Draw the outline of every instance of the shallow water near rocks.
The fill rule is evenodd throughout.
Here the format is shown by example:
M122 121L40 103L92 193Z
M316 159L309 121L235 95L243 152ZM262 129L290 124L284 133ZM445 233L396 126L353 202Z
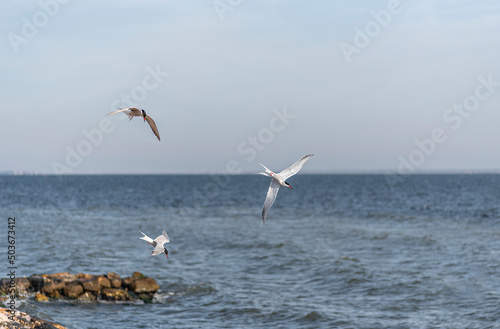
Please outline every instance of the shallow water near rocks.
M29 299L18 303L19 310L74 328L432 328L500 328L500 175L410 175L394 186L389 186L384 175L297 175L290 179L293 190L281 189L264 225L260 219L261 208L269 183L264 177L252 175L231 176L187 175L108 176L0 176L1 247L7 255L7 217L16 217L16 262L18 276L59 272L104 274L113 271L125 277L137 270L157 280L160 290L153 303L80 303L64 301L42 303ZM150 258L151 247L140 239L139 229L154 238L161 233L162 226L171 237L168 260L163 254ZM3 265L6 272L8 264L5 258Z

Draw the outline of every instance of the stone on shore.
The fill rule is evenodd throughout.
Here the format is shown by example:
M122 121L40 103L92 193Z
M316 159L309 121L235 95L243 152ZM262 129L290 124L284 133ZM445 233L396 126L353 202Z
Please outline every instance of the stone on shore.
M42 289L40 291L45 295L52 298L60 298L60 291L65 288L65 283L61 281L57 281L55 282L50 279L49 280L51 281L44 281Z
M36 274L34 274L30 276L29 279L31 285L31 289L34 291L41 291L41 290L43 287L45 280L44 278Z
M29 279L27 278L16 278L15 283L16 281L16 290L19 292L27 292L31 285Z
M127 277L122 279L122 283L123 287L126 287L124 288L130 289L131 287L132 282L138 279L134 277Z
M3 293L10 294L14 291L17 293L26 293L30 287L31 286L30 281L28 278L23 278L9 279L5 278L0 281L0 293Z
M111 288L111 283L109 279L103 276L99 276L97 279L101 288Z
M128 295L130 294L124 290L120 289L112 288L104 288L101 293L101 297L105 300L112 301L129 301L133 300L132 296Z
M122 283L122 281L121 277L117 274L113 272L111 272L106 275L107 277L110 281L111 285L113 288L117 288L121 287Z
M159 290L159 286L154 279L150 278L139 278L141 279L134 280L131 284L130 286L132 291L137 294L140 293L146 293L155 292Z
M121 279L121 276L114 272L108 272L110 273L106 274L106 277L111 280L116 279Z
M83 294L77 297L77 300L81 302L93 302L97 300L97 298L94 294L89 291L85 291Z
M49 298L41 293L38 293L38 291L35 295L35 300L38 301L42 302L49 301Z
M85 279L89 280L94 278L96 276L91 274L78 273L77 276L77 278L81 279Z
M83 294L84 291L82 285L78 282L74 281L72 282L68 282L65 284L64 293L65 296L71 299L75 299L82 294Z
M16 310L12 310L4 308L0 308L0 329L40 329L68 329L61 325L50 322L30 315L26 313L20 312Z
M77 278L77 276L76 275L65 272L59 272L61 273L56 273L48 275L49 278L53 279L57 279L63 282L72 282L76 280Z
M137 278L145 278L145 275L137 271L135 271L132 275L132 277Z
M87 279L80 279L84 290L92 292L97 292L99 291L101 287L97 278L94 278L89 280Z

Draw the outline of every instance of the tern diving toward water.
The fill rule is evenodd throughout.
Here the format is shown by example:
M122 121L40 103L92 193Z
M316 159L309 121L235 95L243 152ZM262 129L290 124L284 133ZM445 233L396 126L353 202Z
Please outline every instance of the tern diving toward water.
M107 116L121 112L124 112L129 118L129 122L135 116L142 116L145 122L147 121L153 132L155 134L159 141L160 141L160 136L156 125L153 119L149 116L146 113L143 109L139 109L134 107L129 107L127 108L119 109L116 111L107 114Z
M264 166L265 171L257 173L266 176L270 176L272 180L268 190L266 198L263 206L262 215L263 222L265 223L266 217L276 198L280 186L287 187L293 189L286 180L297 173L302 168L304 164L314 154L310 154L305 156L299 160L289 167L278 173L273 172L263 165L259 163L263 168Z
M149 237L141 231L139 232L143 234L143 237L138 237L141 239L146 241L154 247L153 252L149 255L154 256L163 253L165 253L168 259L168 251L163 245L170 242L170 240L167 234L163 228L162 229L162 235L159 236L155 239L154 240Z

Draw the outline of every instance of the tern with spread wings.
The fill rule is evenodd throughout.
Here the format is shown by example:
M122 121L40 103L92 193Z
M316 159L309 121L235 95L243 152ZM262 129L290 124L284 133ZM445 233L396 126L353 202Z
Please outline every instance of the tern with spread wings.
M149 237L141 231L140 231L143 235L143 237L138 237L141 239L146 241L154 247L153 252L152 250L151 256L154 256L163 253L165 253L168 259L168 251L163 245L170 242L170 240L167 234L163 228L162 229L162 235L159 236L155 239L154 240Z
M145 122L147 121L153 132L155 134L159 141L160 141L160 136L156 125L153 119L148 115L146 113L143 109L139 109L134 107L129 107L127 108L119 109L116 111L112 112L106 115L110 115L118 113L123 112L129 117L129 122L134 116L138 116L143 117L143 118Z
M302 168L304 164L314 154L310 154L305 156L296 162L291 166L278 173L274 173L266 167L264 165L260 164L265 170L262 172L256 173L262 175L271 177L272 178L263 207L262 216L263 222L265 222L267 215L275 200L280 186L287 187L293 189L290 185L286 180L297 173Z

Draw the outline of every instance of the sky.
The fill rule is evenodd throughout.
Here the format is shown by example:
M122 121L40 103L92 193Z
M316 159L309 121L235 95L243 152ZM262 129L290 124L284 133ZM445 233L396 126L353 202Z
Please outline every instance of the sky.
M394 173L402 175L423 172L500 172L500 55L500 3L495 0L344 1L268 0L112 1L27 0L0 3L0 80L3 109L0 131L0 171L70 174L130 173L145 174L210 173L250 173L260 171L259 162L276 171L285 168L306 154L316 154L303 168L303 173ZM161 137L160 143L140 117L129 121L124 114L105 116L117 107L140 106L156 121Z

